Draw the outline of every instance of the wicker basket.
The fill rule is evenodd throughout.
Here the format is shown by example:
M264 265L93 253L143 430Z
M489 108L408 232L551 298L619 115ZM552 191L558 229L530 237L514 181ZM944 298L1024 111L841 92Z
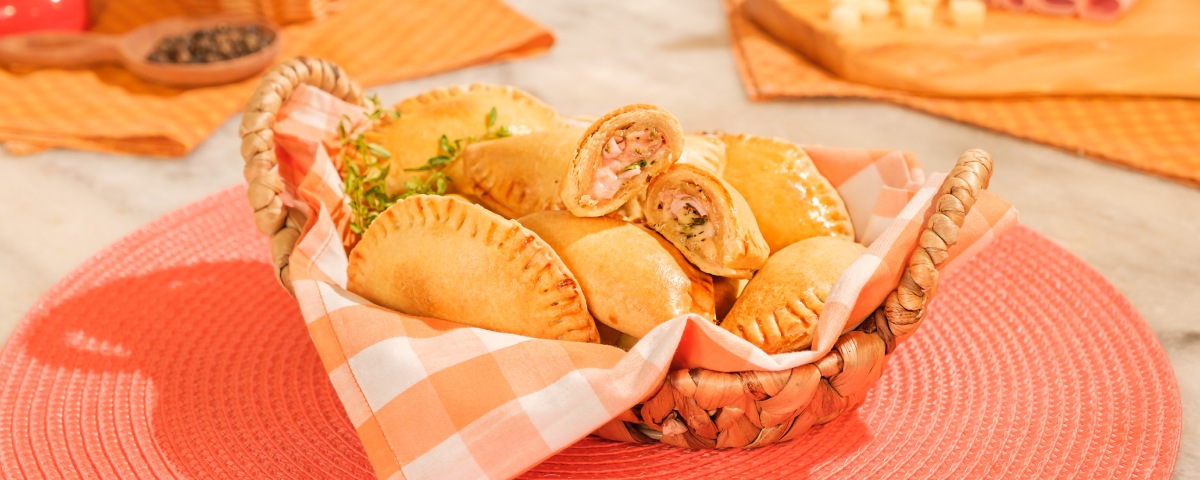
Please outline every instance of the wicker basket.
M880 376L887 358L900 343L916 331L936 290L939 265L948 258L948 249L956 243L965 215L989 181L993 161L982 150L970 150L963 154L941 187L934 204L937 211L930 216L898 286L858 329L842 334L832 351L817 362L780 372L747 372L728 373L697 369L671 371L658 391L596 432L605 438L644 443L659 442L695 448L758 447L798 436L814 425L826 423L859 404L869 388ZM284 62L267 74L247 106L240 131L249 199L259 229L272 239L273 254L279 282L290 291L289 255L306 221L298 211L286 208L279 196L285 185L277 171L273 130L276 112L298 84L312 85L350 103L364 105L363 92L339 67L323 60L299 58Z
M336 11L341 7L342 0L176 0L191 15L228 14L264 18L278 25L283 25L322 18Z

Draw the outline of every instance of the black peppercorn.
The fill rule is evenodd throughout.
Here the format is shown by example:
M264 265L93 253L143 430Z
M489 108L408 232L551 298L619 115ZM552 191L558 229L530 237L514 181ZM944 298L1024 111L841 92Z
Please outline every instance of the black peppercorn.
M241 25L219 24L213 27L201 29L182 35L162 38L147 57L149 61L159 63L209 63L229 60L251 54L263 49L274 41L274 32L257 24Z

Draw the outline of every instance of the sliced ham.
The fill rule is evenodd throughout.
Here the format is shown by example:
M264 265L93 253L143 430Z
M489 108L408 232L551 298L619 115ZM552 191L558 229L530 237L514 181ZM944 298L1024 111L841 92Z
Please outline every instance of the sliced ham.
M1058 16L1072 16L1076 15L1085 20L1110 21L1115 20L1123 15L1135 4L1137 0L985 0L989 6L1012 11L1029 11L1042 14Z
M1081 18L1091 20L1110 21L1118 18L1126 13L1134 4L1137 0L1081 0L1079 12Z
M646 160L665 145L666 141L664 136L656 130L648 129L629 132L609 138L602 150L602 167L596 170L588 195L594 200L607 200L612 198L620 189L625 181L636 177L642 173L642 167L646 166Z

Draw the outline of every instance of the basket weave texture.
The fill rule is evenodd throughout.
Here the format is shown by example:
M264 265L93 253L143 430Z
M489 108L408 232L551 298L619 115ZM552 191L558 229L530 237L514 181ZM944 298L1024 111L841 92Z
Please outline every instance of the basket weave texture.
M796 437L815 425L830 421L860 403L871 385L880 377L889 354L916 331L937 288L938 266L949 258L948 250L957 242L964 219L987 184L992 172L992 159L982 150L965 151L932 201L936 211L928 217L898 285L885 301L859 327L840 336L833 349L817 362L778 372L721 372L702 369L681 369L670 371L658 391L595 432L607 438L635 442L657 442L697 448L730 447L754 448ZM241 152L246 161L244 175L249 184L248 195L259 230L271 238L277 277L283 286L291 291L290 256L307 220L300 210L287 207L280 195L288 188L276 168L274 126L278 110L299 84L314 86L350 103L363 105L362 90L335 65L318 59L298 58L285 62L267 74L247 106L240 131L243 140Z

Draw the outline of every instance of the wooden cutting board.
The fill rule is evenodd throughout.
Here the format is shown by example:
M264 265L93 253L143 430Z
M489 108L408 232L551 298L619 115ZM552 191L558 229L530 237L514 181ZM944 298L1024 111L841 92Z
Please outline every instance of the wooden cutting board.
M880 20L864 20L861 30L844 34L833 32L828 20L829 0L746 0L743 13L774 36L841 77L859 83L929 95L949 96L1070 95L1140 95L1200 98L1200 0L1142 0L1118 21L1106 23L989 9L984 27L973 31L951 27L946 6L937 8L933 28L924 31L905 29L896 15Z

